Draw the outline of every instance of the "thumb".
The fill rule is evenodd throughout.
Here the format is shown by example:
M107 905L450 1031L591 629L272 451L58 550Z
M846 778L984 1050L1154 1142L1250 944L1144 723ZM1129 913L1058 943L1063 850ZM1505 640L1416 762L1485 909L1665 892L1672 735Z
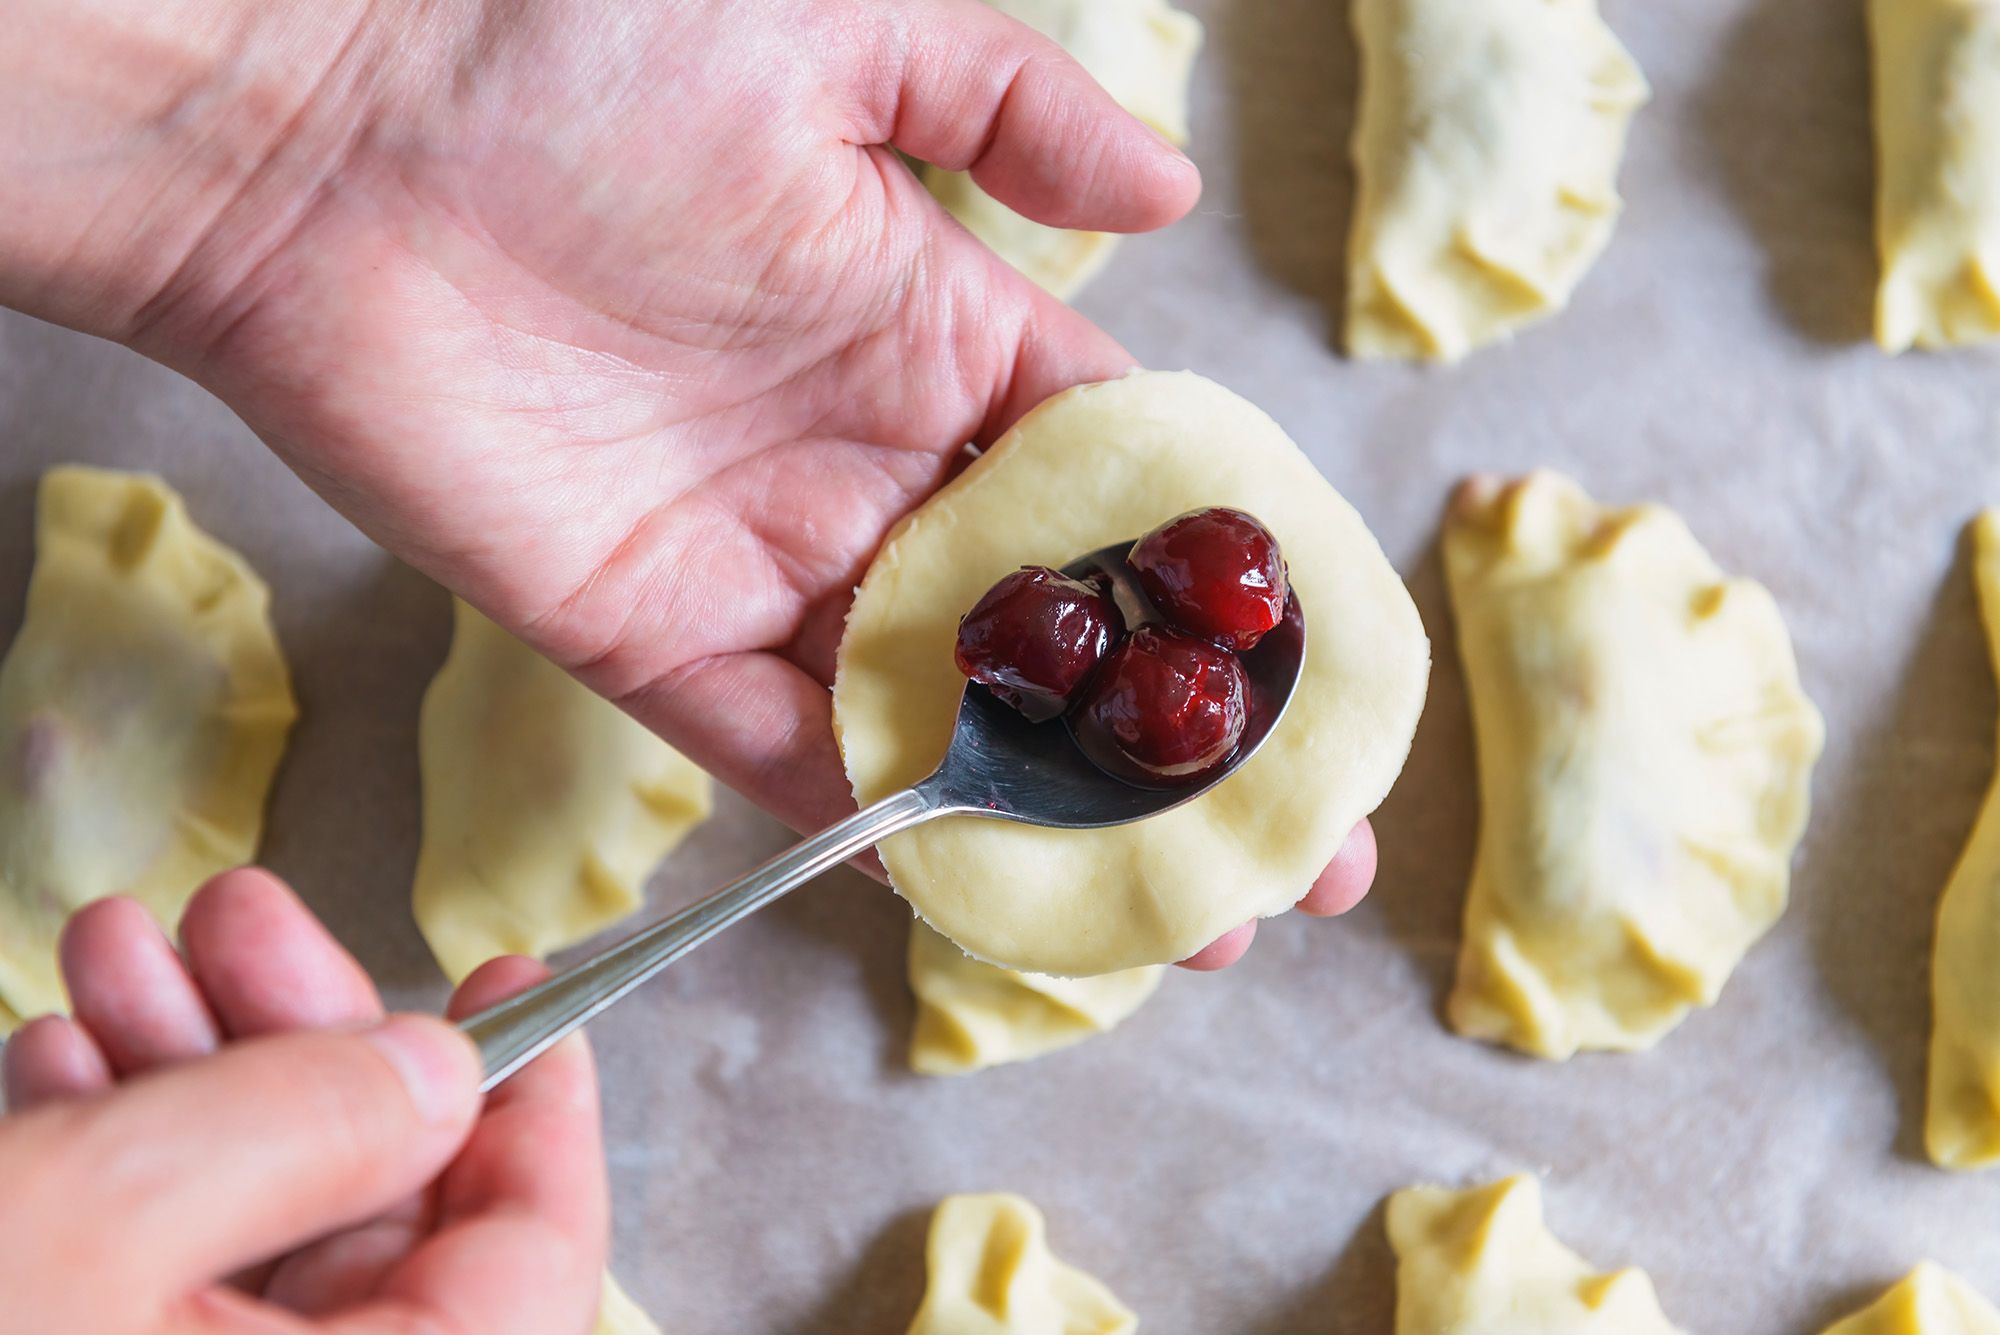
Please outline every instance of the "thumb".
M944 169L969 171L984 190L1015 211L1050 226L1122 232L1148 231L1171 223L1192 207L1200 193L1199 173L1189 159L1124 109L1074 60L1051 40L978 0L918 0L880 8L875 22L856 25L873 49L845 65L857 72L854 139L863 143L884 143Z
M43 1238L52 1257L111 1256L121 1258L121 1283L162 1302L380 1211L419 1190L441 1172L464 1142L478 1113L479 1062L470 1041L449 1025L429 1017L397 1016L361 1033L298 1033L243 1042L211 1057L168 1068L89 1101L57 1105L23 1119L5 1141L6 1157L20 1170L9 1190L26 1188L42 1198L28 1216L76 1236Z

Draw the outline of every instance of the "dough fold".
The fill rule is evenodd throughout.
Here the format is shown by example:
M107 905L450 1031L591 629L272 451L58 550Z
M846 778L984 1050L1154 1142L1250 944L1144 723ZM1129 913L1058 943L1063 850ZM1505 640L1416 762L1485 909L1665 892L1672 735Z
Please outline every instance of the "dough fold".
M1787 900L1790 858L1807 820L1810 771L1821 749L1824 725L1800 686L1789 638L1773 600L1757 583L1725 577L1675 514L1656 506L1602 508L1566 478L1542 471L1505 487L1482 480L1463 489L1445 525L1444 558L1474 721L1482 815L1449 1020L1458 1032L1560 1060L1580 1050L1650 1048L1694 1007L1713 1004L1738 961L1777 919Z
M933 1215L927 1248L928 1279L925 1297L907 1335L1132 1335L1139 1321L1101 1282L1057 1259L1048 1247L1043 1216L1029 1201L1009 1193L948 1196Z
M415 919L443 969L456 982L494 956L517 953L539 957L583 940L641 907L646 880L660 860L708 816L713 801L709 776L629 716L459 600L455 600L452 648L424 698L419 729L424 829L413 893Z
M1873 60L1877 174L1877 242L1881 266L1876 318L1878 343L1892 353L1919 347L1942 348L1988 340L2000 333L2000 7L1987 0L1871 0L1869 15Z
M1162 0L986 0L993 7L1053 39L1081 64L1123 107L1178 146L1187 143L1188 80L1204 35L1199 21ZM1104 267L1120 238L1113 233L1051 228L1023 217L983 192L968 173L925 167L922 179L933 195L996 255L1059 299L1068 300Z
M2000 1161L2000 779L1990 789L1969 840L1948 881L1938 906L1932 976L1933 1022L1930 1049L1925 1137L1928 1155L1940 1166L1956 1169L1981 1169ZM1975 581L1993 662L2000 672L2000 508L1980 514L1972 526Z
M1533 1177L1519 1175L1463 1191L1421 1185L1394 1194L1387 1205L1387 1231L1397 1259L1396 1335L1680 1335L1662 1311L1649 1277L1635 1268L1600 1273L1555 1238L1544 1225L1539 1184Z
M919 920L912 924L908 953L908 975L918 1003L910 1064L918 1073L938 1075L971 1073L992 1066L1024 1061L1108 1032L1137 1010L1157 990L1166 966L1151 966L1090 978L1062 978L1007 970L973 959Z
M1347 344L1353 357L1452 360L1559 310L1609 241L1622 205L1615 184L1629 120L1650 94L1640 70L1599 18L1593 0L1357 0L1352 11L1362 58L1361 101L1353 148L1359 188L1349 246Z
M944 755L964 685L951 657L958 619L998 577L1023 564L1062 564L1201 505L1234 505L1262 519L1282 544L1306 619L1308 647L1301 681L1286 715L1257 754L1226 781L1184 806L1126 827L1088 832L1047 830L968 816L946 818L886 840L879 849L894 885L928 923L975 957L1015 970L1069 976L1097 975L1182 959L1248 919L1286 911L1312 884L1357 822L1386 796L1407 754L1428 682L1428 641L1409 595L1363 523L1268 416L1223 388L1190 373L1137 372L1120 380L1068 390L1043 404L891 533L858 589L839 654L833 713L851 782L864 805L926 776Z
M1933 1262L1924 1261L1868 1308L1835 1323L1823 1335L2000 1335L2000 1312L1960 1278Z
M255 859L271 784L297 711L285 662L269 618L269 591L241 557L193 525L179 496L156 477L62 466L45 473L39 489L35 564L23 624L0 667L0 1032L27 1017L66 1006L56 959L57 937L70 912L113 893L135 898L169 930L206 877Z

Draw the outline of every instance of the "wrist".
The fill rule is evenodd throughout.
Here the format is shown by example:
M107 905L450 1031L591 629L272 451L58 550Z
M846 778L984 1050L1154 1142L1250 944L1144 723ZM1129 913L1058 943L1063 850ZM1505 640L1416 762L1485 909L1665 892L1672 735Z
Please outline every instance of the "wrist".
M365 131L395 44L380 37L367 0L260 3L256 0L14 0L7 24L0 26L0 304L120 341L136 340L228 288L226 271L253 266L260 247L275 245L288 215L327 179Z

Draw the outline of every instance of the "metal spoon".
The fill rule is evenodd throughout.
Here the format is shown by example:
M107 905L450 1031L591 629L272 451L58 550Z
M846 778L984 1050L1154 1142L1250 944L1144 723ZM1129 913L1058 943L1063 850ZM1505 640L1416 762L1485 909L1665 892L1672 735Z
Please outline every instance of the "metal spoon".
M708 897L528 990L462 1021L459 1027L476 1042L484 1063L483 1090L492 1088L553 1044L620 1000L672 962L746 916L889 837L944 815L972 815L1061 829L1098 829L1134 822L1189 802L1226 778L1254 754L1287 708L1302 670L1305 648L1304 620L1294 594L1284 620L1241 657L1249 684L1245 730L1235 754L1216 770L1183 787L1141 788L1105 774L1088 760L1059 722L1034 724L978 686L967 686L944 761L929 777L812 836ZM1131 541L1101 549L1063 568L1073 578L1103 572L1132 626L1153 618L1124 561Z

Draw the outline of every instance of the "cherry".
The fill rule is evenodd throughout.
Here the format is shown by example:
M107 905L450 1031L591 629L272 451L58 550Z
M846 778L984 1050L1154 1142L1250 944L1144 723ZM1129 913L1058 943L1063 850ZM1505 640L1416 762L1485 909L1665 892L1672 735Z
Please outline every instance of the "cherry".
M1067 577L1055 569L1030 565L1000 579L960 621L955 658L960 671L1035 722L1059 716L1124 631L1123 617L1105 588Z
M1245 726L1247 685L1244 669L1235 655L1181 631L1150 625L1133 632L1110 656L1070 714L1069 725L1077 744L1102 769L1118 778L1144 785L1189 782L1228 759L1240 741Z
M1152 530L1135 543L1127 559L1142 589L1163 615L1176 627L1238 652L1251 648L1283 618L1289 593L1287 568L1274 537L1258 520L1236 509L1214 507L1188 512Z

